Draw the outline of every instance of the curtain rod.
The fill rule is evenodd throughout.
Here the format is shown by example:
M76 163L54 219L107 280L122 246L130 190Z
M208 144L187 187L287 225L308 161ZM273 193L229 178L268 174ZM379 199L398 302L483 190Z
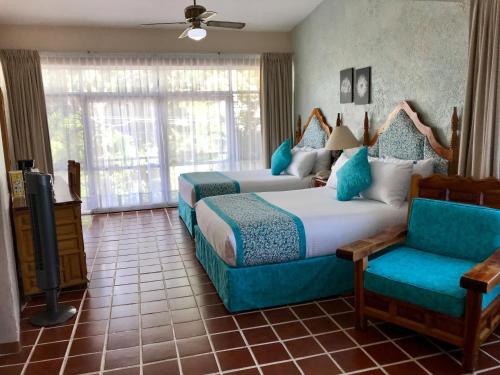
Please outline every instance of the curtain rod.
M101 52L88 50L79 52L78 51L64 52L59 51L55 52L51 51L39 51L40 54L46 56L65 57L72 56L79 57L86 56L119 57L140 57L144 58L161 57L184 57L182 56L191 57L196 56L219 57L260 57L261 53L247 53L203 52Z

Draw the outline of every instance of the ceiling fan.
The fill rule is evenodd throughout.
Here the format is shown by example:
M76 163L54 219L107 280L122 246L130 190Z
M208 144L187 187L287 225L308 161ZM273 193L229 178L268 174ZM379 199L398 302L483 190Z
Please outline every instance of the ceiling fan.
M184 11L185 17L185 22L172 22L150 23L142 24L141 26L169 25L178 24L186 24L189 26L180 34L179 38L183 38L188 37L194 40L199 41L205 38L207 34L206 28L201 27L203 26L236 29L241 29L245 27L245 23L224 21L211 21L210 19L214 17L217 13L213 11L207 11L205 7L196 4L196 0L193 0L195 4L186 7Z

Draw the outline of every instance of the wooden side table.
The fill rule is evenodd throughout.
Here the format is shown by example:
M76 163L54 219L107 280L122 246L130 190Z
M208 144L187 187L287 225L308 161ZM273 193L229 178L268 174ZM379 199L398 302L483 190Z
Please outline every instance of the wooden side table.
M326 186L327 180L322 179L315 177L312 180L312 186L315 187L321 187Z

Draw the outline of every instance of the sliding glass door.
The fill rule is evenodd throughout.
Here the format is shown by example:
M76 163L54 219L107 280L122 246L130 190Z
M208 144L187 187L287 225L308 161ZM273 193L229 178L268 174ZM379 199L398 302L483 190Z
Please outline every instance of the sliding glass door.
M65 176L67 159L74 159L82 162L82 198L85 210L94 212L153 207L175 203L177 199L179 173L215 170L223 171L262 168L259 95L259 62L257 56L224 56L202 55L154 57L47 55L42 60L52 150L56 175Z

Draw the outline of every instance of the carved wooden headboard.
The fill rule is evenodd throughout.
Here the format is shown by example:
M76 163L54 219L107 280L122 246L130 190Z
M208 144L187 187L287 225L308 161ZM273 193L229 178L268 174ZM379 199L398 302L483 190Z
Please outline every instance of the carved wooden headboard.
M458 122L456 107L454 108L451 121L452 134L450 148L443 146L436 138L432 128L422 123L417 114L406 101L401 101L389 115L384 124L378 128L374 136L370 138L369 131L368 115L365 111L364 128L364 135L363 144L370 147L370 155L377 157L394 157L402 159L407 159L418 160L431 158L435 160L435 171L438 173L452 175L457 174L458 146L458 138L457 134Z
M311 113L303 127L301 124L301 119L299 114L297 125L296 138L296 144L299 144L302 139L306 133L307 128L315 121L320 125L326 136L327 140L331 133L331 128L325 119L324 116L319 108L314 108Z

